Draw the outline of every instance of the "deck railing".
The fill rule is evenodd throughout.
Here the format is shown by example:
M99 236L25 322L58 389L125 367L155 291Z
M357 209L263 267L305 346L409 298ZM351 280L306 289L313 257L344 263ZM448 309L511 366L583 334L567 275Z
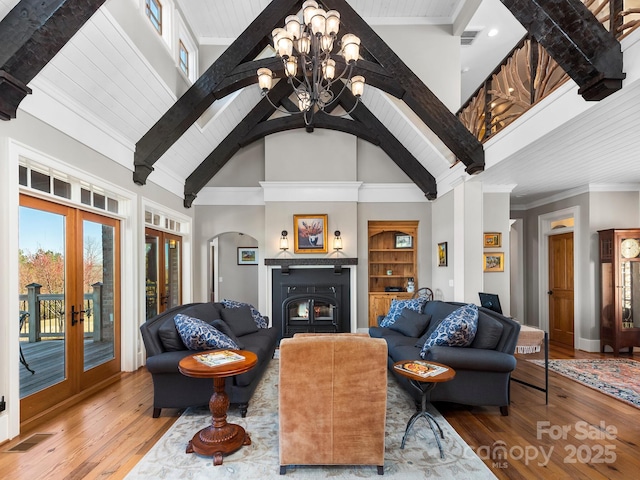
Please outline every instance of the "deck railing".
M458 118L477 139L483 142L503 129L571 78L531 36L526 35L461 108L457 113ZM627 36L640 25L640 0L582 0L606 29L613 32L618 40Z
M20 310L29 313L20 330L20 339L27 338L30 343L46 340L61 339L65 337L65 317L68 313L65 308L64 299L64 294L40 294L41 285L33 283L27 286L28 293L19 296ZM98 282L92 286L92 292L83 294L83 321L84 337L96 340L101 340L102 336L101 316L102 308L101 302L102 292L102 283Z

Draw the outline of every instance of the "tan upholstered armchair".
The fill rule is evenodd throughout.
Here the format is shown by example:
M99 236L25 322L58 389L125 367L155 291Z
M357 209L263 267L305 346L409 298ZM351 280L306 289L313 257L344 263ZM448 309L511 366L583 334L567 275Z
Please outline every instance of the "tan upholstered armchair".
M387 385L387 346L384 340L356 334L301 335L282 340L280 346L279 420L280 473L285 475L287 466L294 465L377 465L379 475L383 474L384 464Z

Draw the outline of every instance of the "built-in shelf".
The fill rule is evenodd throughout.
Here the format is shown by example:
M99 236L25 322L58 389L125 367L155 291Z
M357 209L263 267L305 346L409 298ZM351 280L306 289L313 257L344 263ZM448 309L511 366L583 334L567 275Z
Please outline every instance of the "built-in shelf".
M336 273L340 273L343 266L350 265L358 265L358 258L277 258L266 258L264 261L266 266L280 266L282 270L282 274L288 272L289 268L293 266L333 266Z

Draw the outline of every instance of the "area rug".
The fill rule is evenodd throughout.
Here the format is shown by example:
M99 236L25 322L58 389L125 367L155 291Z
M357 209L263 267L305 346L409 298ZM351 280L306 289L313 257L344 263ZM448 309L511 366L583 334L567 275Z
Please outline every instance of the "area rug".
M549 360L549 369L596 390L636 407L640 409L640 362L632 359L579 359ZM538 365L544 367L544 360L527 360Z
M197 431L211 423L211 416L205 408L188 409L132 470L126 480L155 479L235 479L240 480L261 479L319 479L330 478L338 480L370 478L403 479L492 479L496 478L490 470L435 409L430 410L443 429L445 437L442 441L446 457L441 460L434 436L427 424L421 420L415 424L408 438L404 449L400 449L406 423L415 410L415 403L390 375L389 380L386 428L384 477L378 476L376 468L367 466L341 467L294 466L288 468L285 477L279 474L277 393L278 389L278 359L271 362L250 403L247 418L241 418L237 410L232 407L228 415L228 422L239 424L250 433L252 444L224 457L222 466L213 466L212 458L184 453L187 443Z

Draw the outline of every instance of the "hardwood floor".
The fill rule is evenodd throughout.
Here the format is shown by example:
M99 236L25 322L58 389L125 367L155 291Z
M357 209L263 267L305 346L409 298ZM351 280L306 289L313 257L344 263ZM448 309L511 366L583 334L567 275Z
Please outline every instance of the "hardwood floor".
M511 390L512 401L509 416L502 417L497 408L469 408L439 404L439 409L459 434L484 460L499 479L561 478L586 479L634 479L640 470L640 457L637 451L640 444L639 410L551 372L549 405L544 404L544 393L513 382ZM134 466L173 423L181 412L164 408L160 418L151 419L152 391L150 374L143 368L136 372L123 374L120 382L85 400L65 413L24 431L19 437L0 446L0 477L15 480L43 478L50 479L121 479ZM515 376L529 382L543 384L543 369L525 360L529 358L542 358L542 354L520 355ZM604 355L586 353L552 344L550 358L598 358ZM7 452L36 434L52 434L25 452ZM496 456L501 445L505 448L501 460ZM640 355L636 353L633 358L640 360Z
M549 404L545 406L544 393L515 382L511 383L511 404L508 417L502 417L496 408L471 408L438 406L440 411L459 434L484 460L499 479L562 478L585 479L621 479L636 478L640 469L638 450L640 443L640 410L550 371L549 376ZM544 369L525 360L544 357L540 354L518 355L518 364L514 377L544 387ZM611 358L612 354L603 355L584 352L552 344L550 348L550 358ZM628 354L622 354L620 358L629 358ZM640 360L637 352L632 358Z

